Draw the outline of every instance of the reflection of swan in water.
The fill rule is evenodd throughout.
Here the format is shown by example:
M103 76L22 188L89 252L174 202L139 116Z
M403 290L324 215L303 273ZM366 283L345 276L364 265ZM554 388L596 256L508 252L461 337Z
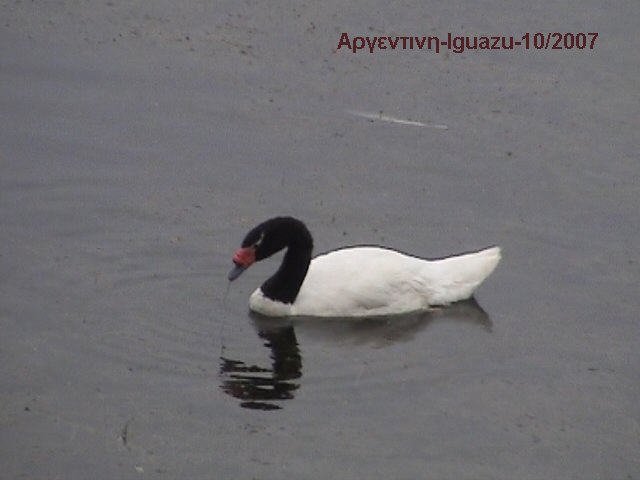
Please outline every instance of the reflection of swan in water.
M258 325L258 335L265 340L265 346L271 350L272 368L265 368L254 365L250 366L241 361L221 357L220 373L225 377L221 388L230 395L241 400L241 406L245 408L265 410L279 409L279 406L269 402L276 400L284 400L293 398L293 392L298 389L300 385L292 381L301 376L302 363L293 325Z
M330 340L334 343L338 343L354 345L370 345L380 348L394 344L407 342L412 340L418 332L431 325L447 322L465 323L478 326L490 332L492 328L492 323L489 317L474 299L456 303L449 306L415 313L385 317L377 317L361 319L342 319L338 318L302 320L296 323L296 329L301 333Z
M293 319L275 319L254 313L250 314L258 331L258 335L265 340L265 346L271 350L272 367L262 367L255 365L247 365L242 361L234 360L221 356L220 373L222 377L222 391L241 400L241 407L250 409L271 410L283 408L276 401L293 399L295 391L301 386L297 381L302 375L302 361L294 328L310 336L353 345L370 345L379 348L412 340L416 333L430 325L442 322L456 322L479 326L489 332L492 328L492 322L487 314L472 297L472 299L434 310L397 316L356 319L326 318L321 319L300 317Z

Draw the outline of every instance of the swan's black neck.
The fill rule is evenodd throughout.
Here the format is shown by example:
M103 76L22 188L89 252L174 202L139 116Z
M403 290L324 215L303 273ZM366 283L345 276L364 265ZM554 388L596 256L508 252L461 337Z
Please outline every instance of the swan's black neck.
M271 237L276 237L276 242L282 245L277 249L288 248L277 272L260 286L265 296L272 300L290 304L294 302L298 294L308 270L310 264L313 245L311 234L303 223L292 218L281 218L278 226L268 233L265 238L265 243L272 239Z

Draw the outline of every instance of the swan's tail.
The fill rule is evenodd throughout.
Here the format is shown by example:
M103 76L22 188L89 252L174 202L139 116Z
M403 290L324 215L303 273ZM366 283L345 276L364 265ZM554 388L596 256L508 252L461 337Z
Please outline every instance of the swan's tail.
M470 298L476 289L495 269L501 258L501 251L499 247L493 247L480 251L432 261L427 264L425 273L430 279L431 294L430 305L443 305Z

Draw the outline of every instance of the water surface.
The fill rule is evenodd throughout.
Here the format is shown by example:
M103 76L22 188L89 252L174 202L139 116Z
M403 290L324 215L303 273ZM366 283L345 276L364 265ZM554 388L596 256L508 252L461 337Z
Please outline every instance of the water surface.
M487 1L464 11L452 4L414 6L381 4L367 11L343 3L256 5L232 2L137 5L92 1L73 7L23 3L3 5L0 35L0 342L1 370L0 447L4 478L326 478L587 479L640 477L640 376L637 242L640 210L636 94L639 62L632 43L639 6L630 0L605 11L597 2L582 2L580 11L531 1L524 7ZM505 258L471 303L422 315L364 321L264 320L247 313L248 294L276 268L277 259L256 265L228 290L229 259L249 227L277 213L295 215L309 223L318 253L349 244L378 243L430 258L500 244ZM563 30L597 29L603 40L595 51L432 54L413 52L358 55L333 52L342 31L429 34L431 29L500 34L552 27ZM386 117L447 126L446 130L358 117L348 112L383 112Z

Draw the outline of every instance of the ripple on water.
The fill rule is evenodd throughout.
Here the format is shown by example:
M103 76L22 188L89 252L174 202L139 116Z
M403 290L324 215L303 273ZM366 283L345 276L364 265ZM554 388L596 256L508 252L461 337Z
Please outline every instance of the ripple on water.
M221 333L223 318L218 312L212 312L212 290L205 274L185 273L151 273L143 271L131 271L124 275L119 272L112 281L107 274L101 281L109 285L108 289L98 302L95 309L101 320L100 325L95 325L98 338L87 346L95 349L96 353L129 370L143 371L166 377L173 376L211 378L217 376L218 362L222 346Z

